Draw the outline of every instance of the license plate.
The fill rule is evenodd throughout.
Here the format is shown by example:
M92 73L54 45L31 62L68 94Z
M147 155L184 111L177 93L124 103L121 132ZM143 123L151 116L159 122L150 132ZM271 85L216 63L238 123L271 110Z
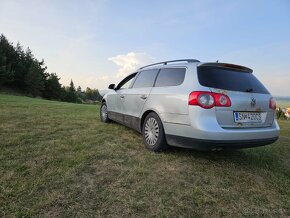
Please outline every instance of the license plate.
M235 122L244 123L262 123L265 117L265 113L255 112L234 112L234 118Z

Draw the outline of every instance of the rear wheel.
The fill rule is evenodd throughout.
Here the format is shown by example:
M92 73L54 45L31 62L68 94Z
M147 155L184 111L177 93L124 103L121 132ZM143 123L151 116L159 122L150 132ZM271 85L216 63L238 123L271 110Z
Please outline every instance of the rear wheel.
M146 116L142 129L143 139L145 145L148 149L156 152L165 150L169 147L168 146L166 142L165 135L162 123L160 119L156 113L152 112Z
M105 102L103 102L100 109L100 115L101 121L107 123L111 121L108 117L108 115L107 106Z

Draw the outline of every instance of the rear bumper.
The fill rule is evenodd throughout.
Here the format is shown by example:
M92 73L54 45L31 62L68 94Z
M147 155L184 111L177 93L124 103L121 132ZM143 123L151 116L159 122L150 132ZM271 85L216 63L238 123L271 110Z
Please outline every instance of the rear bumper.
M280 129L278 124L276 120L274 121L272 126L268 127L252 128L237 128L233 129L227 128L222 128L216 121L216 120L205 117L203 121L197 122L191 125L183 125L171 123L163 123L166 136L167 135L171 135L184 137L189 138L205 140L214 141L218 140L225 141L245 141L243 140L251 141L269 139L278 137Z
M214 140L198 139L180 136L172 135L167 134L166 137L167 143L170 145L178 147L193 148L199 150L212 150L233 149L238 149L255 147L262 146L274 143L278 138L278 135L277 137L262 139L240 140Z

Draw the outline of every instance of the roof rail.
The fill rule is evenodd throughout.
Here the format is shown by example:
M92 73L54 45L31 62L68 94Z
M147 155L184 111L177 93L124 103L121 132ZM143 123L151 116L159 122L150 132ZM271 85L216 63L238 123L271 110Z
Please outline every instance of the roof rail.
M177 62L188 62L186 63L200 62L199 60L193 59L180 59L176 60L172 60L163 62L160 62L144 66L138 69L142 69L150 66L159 65L164 64L162 65L167 65L168 63Z

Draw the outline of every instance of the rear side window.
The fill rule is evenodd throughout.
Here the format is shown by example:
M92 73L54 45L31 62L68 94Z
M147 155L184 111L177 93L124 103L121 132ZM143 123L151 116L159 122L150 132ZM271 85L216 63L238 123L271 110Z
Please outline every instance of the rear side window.
M207 66L199 66L198 69L198 79L200 84L204 86L220 89L235 91L246 92L260 93L265 94L269 94L268 90L264 87L262 83L251 73L246 72L233 69L217 67Z
M184 68L168 68L166 69L161 69L156 80L155 87L172 86L177 86L183 83L186 69Z
M141 71L136 80L134 83L133 88L151 87L153 86L156 76L158 72L158 70L144 70L146 71Z

